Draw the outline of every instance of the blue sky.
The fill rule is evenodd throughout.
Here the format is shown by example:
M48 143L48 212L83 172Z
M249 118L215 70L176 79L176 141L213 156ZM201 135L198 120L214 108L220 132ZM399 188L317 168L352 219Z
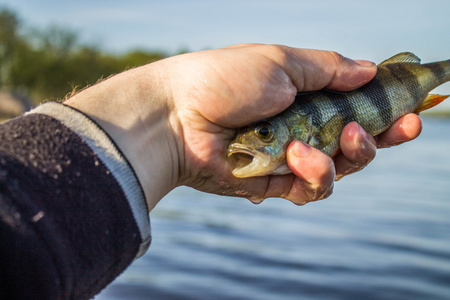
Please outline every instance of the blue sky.
M277 43L300 47L335 50L350 58L365 59L379 62L399 52L410 51L421 57L423 62L450 59L450 0L444 0L322 0L287 1L243 0L214 1L210 0L166 0L162 1L148 0L130 0L126 1L110 0L79 0L75 1L57 0L0 0L0 4L16 11L26 26L43 28L51 24L61 25L76 30L84 41L110 51L120 52L138 48L149 50L161 50L172 54L182 49L194 51L246 42ZM448 83L436 91L450 94L450 84Z

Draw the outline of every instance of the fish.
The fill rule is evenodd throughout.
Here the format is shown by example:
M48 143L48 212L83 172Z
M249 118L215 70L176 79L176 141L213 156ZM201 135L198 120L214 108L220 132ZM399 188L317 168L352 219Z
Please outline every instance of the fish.
M366 131L373 136L380 134L391 126L399 118L411 112L417 113L430 108L438 104L448 97L429 93L438 86L450 80L450 60L421 64L421 59L411 52L402 52L378 64L376 76L366 84L351 92L337 92L325 89L317 91L297 94L292 105L282 112L275 116L239 129L235 137L228 146L227 157L233 176L241 178L270 175L279 175L291 173L286 161L286 153L289 143L294 140L300 140L320 150L331 157L339 152L340 135L346 124L355 121Z

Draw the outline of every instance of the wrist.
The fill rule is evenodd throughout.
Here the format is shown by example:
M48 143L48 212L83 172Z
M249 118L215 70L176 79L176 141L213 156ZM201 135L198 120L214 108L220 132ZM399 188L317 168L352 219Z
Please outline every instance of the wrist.
M158 67L152 64L124 72L108 79L77 94L64 103L85 113L99 124L115 142L128 160L135 172L141 184L145 194L149 211L153 208L161 198L177 185L178 176L178 160L177 141L172 127L176 124L170 104L170 96L165 91L165 84L162 77L158 76Z

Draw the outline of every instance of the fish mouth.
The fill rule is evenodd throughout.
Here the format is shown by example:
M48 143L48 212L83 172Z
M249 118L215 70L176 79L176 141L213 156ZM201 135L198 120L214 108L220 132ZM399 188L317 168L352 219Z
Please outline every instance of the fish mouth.
M245 145L237 143L234 143L229 146L227 156L229 162L232 169L232 173L235 177L242 178L250 177L255 176L261 176L266 175L267 169L269 165L270 161L270 156L266 153L256 150L251 150Z

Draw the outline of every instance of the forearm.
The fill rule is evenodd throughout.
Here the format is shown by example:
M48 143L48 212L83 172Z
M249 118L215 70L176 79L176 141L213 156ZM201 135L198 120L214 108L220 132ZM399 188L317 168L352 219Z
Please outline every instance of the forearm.
M161 198L177 185L179 167L178 162L178 151L179 147L173 131L178 125L170 123L175 113L171 108L170 101L170 92L167 92L167 83L163 80L165 76L160 74L160 65L156 63L124 72L108 79L83 91L69 99L64 103L81 111L97 122L112 138L127 158L137 175L143 187L149 210L153 208Z

